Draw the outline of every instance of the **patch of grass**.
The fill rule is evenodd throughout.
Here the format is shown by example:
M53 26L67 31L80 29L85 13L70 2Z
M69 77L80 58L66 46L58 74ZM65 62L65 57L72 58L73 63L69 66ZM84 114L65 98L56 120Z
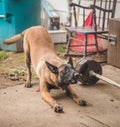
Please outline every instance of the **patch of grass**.
M21 69L12 69L8 72L11 73L12 73L19 76L23 76L26 75L26 71L24 69L20 68Z
M59 53L65 53L66 49L64 48L58 48L57 51Z
M24 61L24 54L22 52L19 57L19 61L22 62Z
M6 68L4 68L0 66L0 73L2 73L6 72Z
M4 60L8 58L8 54L4 51L0 51L0 60Z

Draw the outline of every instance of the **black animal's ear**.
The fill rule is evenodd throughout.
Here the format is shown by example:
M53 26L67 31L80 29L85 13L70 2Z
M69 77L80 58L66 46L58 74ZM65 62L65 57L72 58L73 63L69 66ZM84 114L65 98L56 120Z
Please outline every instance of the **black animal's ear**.
M58 74L58 68L55 66L47 62L46 63L46 64L48 68L52 73L57 74Z
M73 68L73 61L71 56L70 55L68 62L68 64L72 65Z

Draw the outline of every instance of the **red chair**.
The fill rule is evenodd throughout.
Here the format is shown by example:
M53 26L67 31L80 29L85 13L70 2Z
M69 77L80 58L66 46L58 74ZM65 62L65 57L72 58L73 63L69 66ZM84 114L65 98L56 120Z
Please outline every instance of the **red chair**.
M115 13L116 4L117 0L99 0L101 1L94 0L94 4L89 6L89 7L82 6L75 3L71 3L70 6L71 7L73 8L73 12L74 22L75 26L70 27L66 27L66 29L68 32L69 33L67 47L66 54L64 55L82 56L86 57L88 55L105 51L108 51L105 49L103 49L100 39L100 38L104 39L108 39L107 38L106 34L108 34L108 24L109 18L113 18ZM80 25L79 27L79 22L77 22L77 8L80 8L80 13L82 17L83 18L79 18L82 23L81 27ZM75 51L71 53L70 50ZM78 53L76 55L76 52L80 52ZM87 16L85 15L90 14Z

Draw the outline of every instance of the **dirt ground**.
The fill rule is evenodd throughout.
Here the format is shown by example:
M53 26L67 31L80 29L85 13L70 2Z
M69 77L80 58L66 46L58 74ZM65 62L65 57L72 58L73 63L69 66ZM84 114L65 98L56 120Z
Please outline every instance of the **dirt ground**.
M86 86L80 83L73 85L74 88L77 94L88 102L88 106L84 107L81 107L74 103L70 98L66 96L65 92L61 90L51 90L51 94L63 107L64 113L58 114L60 113L55 113L51 107L41 99L40 92L35 92L39 87L39 81L35 74L33 69L33 87L29 89L25 88L24 84L26 80L26 69L24 63L24 57L23 53L17 53L7 52L8 58L0 61L0 127L39 127L74 127L120 127L120 89L116 87L112 86L107 83L103 81L99 80L96 85ZM119 83L120 83L120 69L107 64L102 65L103 71L103 75ZM59 53L58 53L63 60L65 58ZM75 63L78 59L74 59Z

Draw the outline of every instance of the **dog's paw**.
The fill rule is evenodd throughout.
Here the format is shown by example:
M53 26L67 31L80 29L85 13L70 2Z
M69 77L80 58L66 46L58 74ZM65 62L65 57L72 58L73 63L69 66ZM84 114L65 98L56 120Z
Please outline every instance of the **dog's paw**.
M25 86L27 88L31 88L32 86L32 84L30 83L26 83Z
M54 111L58 113L62 113L63 112L63 108L58 105L59 106L55 106Z
M84 100L80 100L79 103L80 106L87 106L87 101Z

